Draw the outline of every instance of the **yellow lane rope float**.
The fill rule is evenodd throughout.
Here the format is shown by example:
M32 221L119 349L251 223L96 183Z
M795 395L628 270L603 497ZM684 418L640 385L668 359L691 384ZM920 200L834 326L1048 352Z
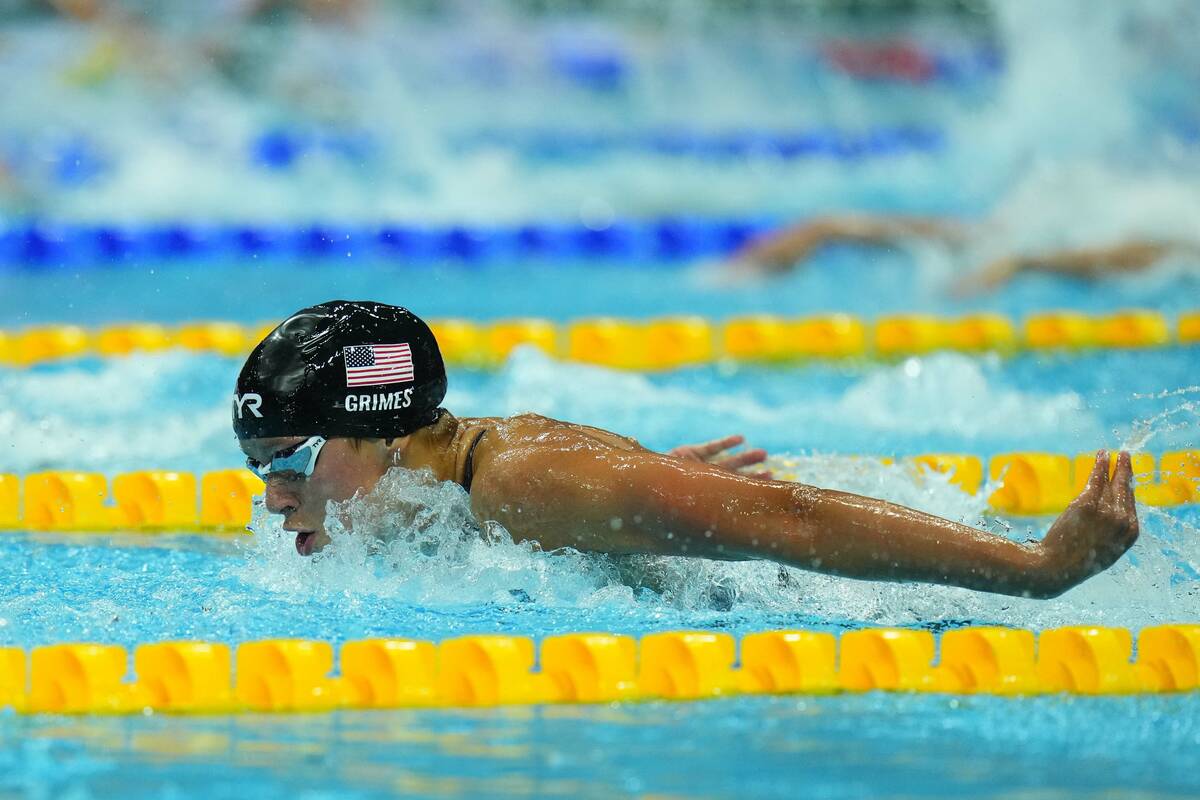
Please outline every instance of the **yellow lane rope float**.
M891 315L871 321L845 314L798 318L761 315L738 317L719 322L697 317L673 317L642 320L611 318L582 319L561 324L542 319L516 319L485 323L451 319L430 322L448 363L486 368L502 362L518 345L534 346L555 357L624 369L668 369L728 360L772 363L814 359L897 358L940 351L1016 353L1022 351L1152 348L1200 343L1200 311L1180 314L1172 325L1163 314L1143 309L1092 316L1074 312L1045 312L1017 321L995 314L976 314L953 318L922 314ZM246 326L230 322L197 322L175 327L146 323L114 325L92 330L66 324L0 332L0 364L20 367L77 357L110 357L178 348L233 357L243 356L273 328L270 324Z
M1134 634L1123 628L1076 626L1034 631L999 627L967 627L935 635L922 629L864 629L835 634L800 630L751 633L738 641L720 632L664 632L632 637L601 632L547 636L538 649L530 637L503 635L464 636L439 643L394 638L351 641L341 645L338 675L334 675L334 648L329 642L302 640L253 641L235 647L212 642L165 642L140 645L134 651L134 681L124 681L130 661L124 647L101 644L58 644L31 649L0 648L0 704L24 713L176 713L299 712L416 707L453 707L703 699L743 694L826 694L872 690L1016 696L1056 693L1115 695L1193 691L1200 687L1200 625L1182 624L1144 628L1137 637L1137 659L1132 661Z
M166 532L242 532L251 519L252 499L263 492L263 482L244 468L197 474L187 472L143 471L120 474L111 480L99 473L56 471L24 475L0 474L0 530L145 533ZM957 454L926 454L902 458L919 479L924 473L944 473L948 481L971 495L988 488L988 503L995 512L1031 516L1061 512L1082 489L1094 462L1094 453L1064 454L1025 452L993 455L986 463L978 456ZM1175 506L1200 502L1200 450L1184 450L1160 454L1134 453L1132 459L1137 502L1155 506ZM774 476L783 480L796 479L788 460L780 460ZM874 458L887 464L891 458Z

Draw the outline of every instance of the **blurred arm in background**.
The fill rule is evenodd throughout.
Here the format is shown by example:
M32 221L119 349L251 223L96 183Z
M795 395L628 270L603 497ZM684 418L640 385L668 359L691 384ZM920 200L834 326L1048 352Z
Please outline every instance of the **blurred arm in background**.
M912 216L847 214L814 218L792 226L754 238L736 251L727 263L734 270L749 273L779 273L795 268L821 247L832 244L849 243L879 247L889 247L912 238L931 239L952 243L961 241L966 236L967 226L963 223L941 218Z
M895 216L840 215L816 218L753 239L734 253L726 263L731 270L745 274L776 274L796 268L820 248L830 244L847 243L878 247L891 247L915 239L939 241L948 244L960 244L979 231L978 226L943 218ZM1158 241L1147 239L1132 239L1112 245L1059 250L1029 255L1009 255L992 261L959 279L952 288L953 294L964 295L998 288L1021 272L1038 271L1097 280L1109 274L1143 271L1169 256L1184 255L1200 259L1200 243Z
M1101 247L1069 249L1037 254L1008 256L992 261L977 271L961 278L953 288L954 294L965 295L996 289L1023 271L1037 271L1095 280L1114 273L1131 273L1146 270L1165 258L1176 255L1188 255L1200 258L1200 244L1195 243L1130 240L1118 244Z

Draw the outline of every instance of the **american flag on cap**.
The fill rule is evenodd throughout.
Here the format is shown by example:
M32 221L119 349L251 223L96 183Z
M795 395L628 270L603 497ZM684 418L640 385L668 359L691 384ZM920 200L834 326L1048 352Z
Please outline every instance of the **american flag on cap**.
M411 382L414 380L414 368L410 345L406 343L347 346L343 348L347 387L372 386Z

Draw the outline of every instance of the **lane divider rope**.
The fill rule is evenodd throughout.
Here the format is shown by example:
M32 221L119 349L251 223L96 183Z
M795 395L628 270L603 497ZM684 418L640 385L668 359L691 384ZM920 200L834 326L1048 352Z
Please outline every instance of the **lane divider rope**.
M684 158L737 165L750 159L777 162L819 159L855 163L870 159L937 154L946 149L947 137L942 129L926 126L902 125L846 129L824 127L776 129L757 127L743 127L714 130L672 126L637 129L588 129L553 127L490 128L447 135L442 141L448 159L482 150L505 149L521 157L543 161L592 159L623 155L648 155L661 158ZM245 149L253 166L274 171L290 170L315 157L335 165L350 166L361 172L366 168L386 169L391 138L377 130L304 125L269 127L250 138ZM129 154L113 150L78 129L65 135L31 140L5 154L10 166L21 174L76 188L110 177L128 166ZM887 68L906 56L894 50L870 51L849 45L830 49L830 61L846 72L887 78ZM932 79L938 62L929 61L925 68ZM943 60L948 72L954 65Z
M31 473L23 477L0 473L0 531L125 532L244 532L251 519L253 498L263 494L263 482L244 468L202 473L149 470L119 474L110 481L100 473L58 471ZM1094 453L1066 454L1028 452L993 455L986 463L979 456L956 454L924 454L901 459L920 482L934 476L973 495L987 489L989 506L994 512L1025 516L1060 513L1083 488L1094 464ZM1166 507L1200 502L1200 450L1180 450L1161 454L1135 453L1132 457L1136 499L1143 504ZM781 458L774 474L780 480L796 480L793 464ZM870 458L873 462L896 463L892 458Z
M718 321L691 316L648 319L588 318L562 323L535 318L480 322L446 318L429 322L448 364L483 368L499 365L520 345L534 346L555 357L617 368L644 370L677 368L728 360L783 364L807 359L897 358L940 351L1015 353L1025 351L1157 348L1200 343L1200 311L1181 312L1173 322L1163 313L1138 308L1097 315L1068 311L1050 311L1028 315L1021 321L991 312L954 317L915 313L890 315L868 320L847 313L795 318L770 315L749 315ZM52 325L0 332L0 365L19 367L78 357L109 357L179 348L241 358L274 327L275 322L252 326L214 320L171 327L150 323L115 324L92 330L72 325Z
M456 139L457 146L463 149L482 146L512 148L528 156L546 159L592 157L617 153L643 153L667 157L688 157L714 161L760 158L782 160L816 158L849 161L916 153L923 154L937 153L945 148L946 135L939 129L913 126L895 126L858 131L833 129L785 130L746 129L721 132L710 132L678 128L645 131L605 130L576 131L560 129L506 130L500 129L488 130Z
M556 261L607 260L642 263L649 269L662 262L682 261L730 252L754 236L777 226L778 222L756 218L709 219L680 217L655 220L616 220L602 228L573 223L531 223L507 226L393 224L371 225L318 222L298 225L161 223L142 226L110 224L78 224L36 222L0 230L0 265L41 269L102 267L132 261L164 260L176 263L193 259L240 259L323 260L344 263L350 258L416 263L497 261L542 258Z
M605 702L660 699L691 700L746 694L827 694L873 690L1021 696L1054 693L1113 695L1195 691L1200 685L1200 624L1145 627L1137 637L1137 660L1132 660L1134 634L1125 628L1076 626L1034 631L999 627L972 627L948 631L938 637L921 629L864 629L835 634L809 631L770 631L743 635L739 645L729 633L669 632L633 637L602 633L547 636L538 649L530 637L502 635L463 636L438 643L393 638L344 642L335 676L333 646L325 641L273 640L242 643L232 653L229 645L207 642L166 642L140 645L133 654L135 680L124 682L130 660L124 647L101 644L58 644L31 649L0 648L0 704L24 713L129 714L159 711L171 713L306 712L413 707L455 707Z

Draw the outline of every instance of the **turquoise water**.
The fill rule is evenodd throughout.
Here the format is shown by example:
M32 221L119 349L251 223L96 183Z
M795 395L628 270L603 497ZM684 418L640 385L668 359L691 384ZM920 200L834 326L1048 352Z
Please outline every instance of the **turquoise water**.
M323 260L299 265L284 260L260 265L256 259L227 259L211 262L166 262L113 267L28 270L0 269L0 316L10 328L69 320L84 325L134 320L230 319L251 323L280 319L300 307L333 298L375 298L409 307L429 318L456 317L485 320L523 315L565 320L587 315L646 317L670 314L696 314L720 319L746 313L772 313L794 316L838 311L868 316L921 311L953 315L992 310L1020 318L1037 310L1063 308L1099 313L1142 306L1173 313L1194 309L1200 297L1200 272L1197 264L1168 262L1146 274L1096 284L1040 275L1021 276L993 295L958 299L947 292L950 282L974 264L968 260L922 262L905 253L875 253L838 247L819 254L807 268L775 279L730 285L714 265L643 262L568 263L540 260L474 266L413 264L364 258Z
M202 793L207 797L322 798L529 796L602 798L622 795L679 797L850 798L885 795L899 797L1188 797L1196 792L1193 755L1200 742L1196 697L998 699L875 695L823 698L759 697L710 702L458 711L415 711L286 717L87 719L35 718L6 721L0 731L0 789L15 795L152 798Z
M86 87L63 77L99 41L94 31L37 20L5 28L0 156L12 181L0 187L0 229L40 223L237 225L562 224L603 231L623 220L700 217L782 221L842 209L893 210L991 221L977 240L959 249L923 244L878 251L830 247L793 275L735 284L703 260L533 258L481 261L261 254L0 263L0 330L59 321L91 326L130 320L264 322L334 296L402 303L423 316L468 318L776 314L1000 311L1015 318L1053 307L1100 313L1137 305L1173 315L1200 306L1199 264L1177 258L1145 274L1099 283L1026 275L988 297L952 298L953 278L1006 251L1110 242L1126 236L1194 237L1200 155L1193 136L1195 60L1186 19L1161 2L1097 14L1086 4L1007 3L985 15L916 20L899 32L932 53L964 63L989 49L1003 56L986 70L918 83L858 80L831 66L821 47L838 26L769 14L706 19L680 4L664 17L472 15L473 26L452 26L434 13L387 20L369 31L323 33L307 23L245 31L227 60L196 57L180 14L163 38L192 72L184 79L128 72ZM1200 793L1192 756L1200 742L1197 696L1005 699L874 694L820 698L750 697L703 703L198 718L31 718L0 712L0 797L306 797L580 795L820 797L1189 796ZM0 647L90 640L127 645L166 639L415 637L434 640L481 631L535 636L574 631L845 629L877 624L942 629L985 622L1039 629L1078 622L1133 627L1200 620L1200 511L1140 509L1143 538L1116 568L1049 602L996 597L942 587L840 580L772 565L547 553L471 532L461 491L397 472L377 492L390 503L430 508L429 522L417 532L354 505L358 525L318 558L308 560L259 508L250 537L0 535ZM1196 447L1200 347L994 357L939 354L891 362L806 363L776 369L722 364L645 376L561 362L522 350L496 371L452 370L446 405L459 416L538 412L631 434L656 450L738 432L807 482L890 499L1019 538L1042 535L1049 519L999 519L943 481L846 456L1037 450L1072 453L1123 445L1155 452ZM236 359L177 352L0 369L0 471L230 468L241 462L228 422ZM755 132L865 131L911 125L937 132L936 148L855 158L632 146L682 131L708 141Z
M203 719L118 719L0 718L1 788L21 796L304 796L640 794L793 796L800 785L814 796L988 796L1026 791L1074 797L1134 789L1150 796L1188 795L1199 788L1187 757L1200 739L1196 697L988 699L876 695L826 698L749 698L691 704ZM1118 567L1051 602L998 598L949 588L839 580L769 565L537 553L524 546L464 538L462 492L396 476L380 491L398 503L419 502L438 510L435 523L410 542L386 524L361 525L318 560L298 557L291 540L259 513L254 537L5 535L0 538L0 644L30 647L51 642L100 641L126 645L165 639L247 640L285 636L343 641L379 635L437 639L483 631L540 636L586 629L638 634L657 630L708 629L740 634L771 628L847 629L867 625L914 625L937 630L976 622L1042 628L1084 622L1135 627L1200 618L1200 516L1195 507L1142 512L1143 539ZM452 370L447 405L458 414L503 414L532 410L630 433L656 449L739 431L777 457L792 457L808 482L885 497L978 525L985 502L895 468L851 463L837 454L949 451L981 454L1033 448L1072 453L1139 439L1153 452L1195 445L1197 348L1004 358L940 354L892 363L811 364L779 369L713 366L646 376L558 362L535 351L519 351L497 371ZM86 469L109 473L148 467L203 471L239 463L228 421L228 392L239 365L233 358L179 353L0 370L5 470ZM578 269L542 275L558 299L544 306L564 318L638 273ZM87 302L87 323L122 318L133 305L160 302L152 285L131 282L114 305ZM434 287L467 284L465 273L450 270L416 289L436 309L456 307ZM248 322L289 301L285 296L226 310ZM1010 519L1013 536L1040 535L1049 522ZM315 270L310 293L334 291L338 279ZM1085 294L1051 281L1052 290L1085 306ZM656 273L687 291L687 272ZM30 314L52 319L58 308L29 304Z
M751 698L680 704L195 719L1 718L3 790L30 796L264 796L674 795L792 797L800 785L812 796L979 796L1031 792L1052 796L1107 796L1126 789L1150 796L1187 796L1199 788L1188 758L1200 739L1196 696L1011 700L875 694L861 697ZM275 523L258 516L253 537L4 535L0 545L0 644L30 646L51 642L100 641L125 645L179 638L237 642L268 637L308 637L340 642L374 635L442 639L481 631L540 636L584 629L637 634L658 630L707 629L739 634L770 628L848 629L868 625L910 625L936 630L979 622L1041 628L1083 622L1138 627L1199 618L1197 509L1142 510L1143 538L1119 566L1051 602L1001 598L941 587L839 580L769 565L539 553L501 540L486 544L463 532L465 496L397 473L379 491L397 503L420 503L435 510L435 521L410 540L386 523L360 524L319 559L303 559ZM1152 451L1190 445L1196 421L1187 386L1200 356L1194 349L1004 360L943 354L887 365L814 365L783 370L706 368L649 376L562 363L522 350L497 372L453 371L448 405L459 413L507 413L530 408L631 433L655 448L735 430L795 461L806 481L890 498L968 522L980 522L985 502L894 467L858 465L834 454L944 449L985 454L1029 446L1072 452L1136 436L1135 421L1150 420ZM236 360L177 353L0 372L0 388L14 401L0 417L14 470L75 467L111 472L150 465L203 471L236 463L226 399ZM1012 536L1041 535L1047 520L1010 520ZM1162 398L1156 387L1169 385L1185 392Z

